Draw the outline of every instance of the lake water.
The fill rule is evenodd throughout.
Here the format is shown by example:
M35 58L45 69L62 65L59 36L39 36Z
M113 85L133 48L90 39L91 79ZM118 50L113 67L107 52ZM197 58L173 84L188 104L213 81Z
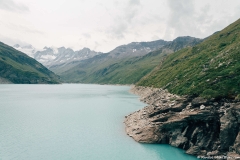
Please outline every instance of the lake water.
M177 160L195 160L198 158L184 154L184 151L167 145L151 144L141 144L136 142L125 134L124 127L124 116L145 106L145 104L141 103L136 95L128 93L130 87L124 86L92 85L78 84L65 84L61 85L0 85L0 160Z

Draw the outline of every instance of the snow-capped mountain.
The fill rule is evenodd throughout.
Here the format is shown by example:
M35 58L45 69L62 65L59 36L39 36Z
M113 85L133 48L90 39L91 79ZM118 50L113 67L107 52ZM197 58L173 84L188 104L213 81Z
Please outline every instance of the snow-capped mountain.
M25 53L31 57L35 59L44 65L49 68L52 66L53 66L70 63L74 61L78 61L90 58L96 55L102 54L101 52L97 52L93 51L88 48L83 48L82 50L76 51L75 51L70 48L60 47L61 48L51 47L45 47L41 50L37 50L33 47L31 45L25 46L23 46L23 47L17 44L13 46L16 49Z

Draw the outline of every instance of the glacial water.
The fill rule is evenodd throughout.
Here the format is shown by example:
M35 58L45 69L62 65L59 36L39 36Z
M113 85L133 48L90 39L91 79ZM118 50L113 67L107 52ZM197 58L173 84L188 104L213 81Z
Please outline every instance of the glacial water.
M129 93L130 87L124 86L93 85L77 84L64 84L62 85L0 85L0 160L195 160L195 157L184 154L184 151L167 145L151 144L141 144L136 142L125 134L124 127L124 116L145 106L146 105L139 101L137 96Z

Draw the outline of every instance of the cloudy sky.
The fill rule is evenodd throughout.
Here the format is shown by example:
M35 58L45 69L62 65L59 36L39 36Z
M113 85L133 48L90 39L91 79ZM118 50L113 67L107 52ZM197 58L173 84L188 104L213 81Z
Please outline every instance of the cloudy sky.
M107 52L120 45L129 43L135 41L149 41L161 39L168 40L172 40L179 36L191 36L201 38L207 37L214 32L220 30L240 18L240 0L147 0L0 0L0 41L10 45L18 44L31 44L37 48L42 48L45 46L52 46L59 47L63 46L72 48L76 50L86 47L98 51Z

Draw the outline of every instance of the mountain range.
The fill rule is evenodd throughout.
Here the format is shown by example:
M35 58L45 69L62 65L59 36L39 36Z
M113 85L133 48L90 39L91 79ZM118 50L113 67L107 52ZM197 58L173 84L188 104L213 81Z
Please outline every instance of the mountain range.
M38 51L30 45L26 46L15 45L15 49L4 44L0 42L0 82L5 83L59 83L59 77L52 72L54 72L60 76L63 82L110 84L135 84L134 92L140 95L143 101L150 105L140 110L128 115L125 120L126 128L127 133L137 141L147 143L166 143L179 148L185 149L188 154L207 156L215 156L222 155L232 157L240 157L240 82L240 19L220 31L216 32L205 39L201 39L187 36L177 38L172 41L167 41L161 40L149 42L134 42L124 45L122 45L107 53L96 52L86 48L79 51L73 51L72 49L63 47L59 48L49 47L45 47ZM25 54L16 49L23 51ZM43 63L46 67L39 63Z
M75 51L70 48L60 47L61 48L51 47L44 47L43 49L39 50L35 49L32 45L22 46L21 46L18 44L14 45L13 47L16 49L25 53L29 56L35 59L39 62L41 63L48 68L51 68L52 66L61 65L73 62L74 61L79 61L90 58L96 55L102 54L101 52L97 52L93 51L88 48L84 48L81 50Z
M188 37L180 37L172 41L165 41L161 40L152 42L146 42L138 43L134 42L127 45L120 46L108 53L96 56L79 62L75 64L75 66L69 68L63 72L54 72L61 76L62 80L66 82L85 83L90 83L113 84L133 84L140 80L144 76L160 63L162 57L172 53L177 50L188 46L192 46L202 41L198 38Z
M61 77L64 82L85 83L121 84L130 84L135 83L146 74L150 72L160 61L161 57L180 49L188 46L192 46L200 42L201 40L197 38L189 37L179 37L172 41L168 41L160 40L148 42L134 42L124 45L119 46L107 53L96 52L91 50L87 48L77 51L73 51L72 49L63 47L58 48L50 47L45 47L41 50L37 50L30 45L26 46L14 45L15 48L21 51L25 51L25 53L34 58L52 71L61 76Z
M134 42L124 45L119 46L107 53L96 52L87 48L77 51L73 51L72 49L63 47L58 48L50 47L46 47L38 51L30 45L22 47L18 45L13 46L16 48L23 51L43 64L52 71L60 76L63 82L72 83L89 83L112 84L136 84L144 86L164 87L177 94L194 94L207 97L234 97L239 91L237 86L239 85L237 55L238 37L236 37L238 29L237 20L235 28L231 25L224 30L216 32L212 35L204 39L200 39L188 36L184 37L179 37L172 41L159 40L150 42Z

